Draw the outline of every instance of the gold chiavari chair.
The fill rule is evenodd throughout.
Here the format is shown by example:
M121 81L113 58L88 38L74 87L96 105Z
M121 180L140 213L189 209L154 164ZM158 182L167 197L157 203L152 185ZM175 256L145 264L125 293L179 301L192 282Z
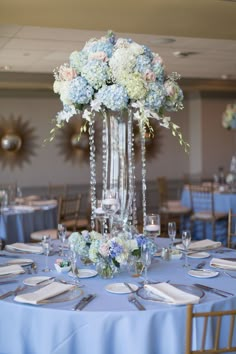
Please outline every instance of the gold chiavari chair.
M185 354L202 354L231 353L235 353L236 349L236 330L235 325L236 309L230 310L221 311L199 312L193 312L193 305L187 305L186 330L186 347ZM195 334L196 340L193 341L193 334ZM197 341L199 345L195 343Z

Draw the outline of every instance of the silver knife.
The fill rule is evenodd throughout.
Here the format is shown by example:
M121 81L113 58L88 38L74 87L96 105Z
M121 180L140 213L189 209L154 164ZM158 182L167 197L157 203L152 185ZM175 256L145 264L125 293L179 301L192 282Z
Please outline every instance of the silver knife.
M131 298L133 299L128 300L131 302L140 310L142 310L140 311L146 310L144 306L140 303L136 297L135 296ZM131 287L129 283L124 282L124 284L132 293L136 291Z
M200 284L192 284L195 286L202 289L203 290L214 293L220 296L224 297L233 296L234 294L218 289L210 287Z
M40 285L49 281L55 279L55 277L50 277L46 279L44 279L35 283L35 285Z
M96 297L96 294L89 294L88 296L84 297L78 302L73 309L74 311L81 310Z

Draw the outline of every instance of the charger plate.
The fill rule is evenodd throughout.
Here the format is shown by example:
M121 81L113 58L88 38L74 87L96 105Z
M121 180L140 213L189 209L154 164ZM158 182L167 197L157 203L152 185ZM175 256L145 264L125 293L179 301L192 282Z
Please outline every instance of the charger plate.
M136 293L138 296L144 300L155 302L164 303L173 305L177 305L169 301L161 298L147 290L143 287L142 287L138 289ZM190 294L198 296L201 299L205 294L206 293L202 290L192 285L172 284L170 284L178 289Z

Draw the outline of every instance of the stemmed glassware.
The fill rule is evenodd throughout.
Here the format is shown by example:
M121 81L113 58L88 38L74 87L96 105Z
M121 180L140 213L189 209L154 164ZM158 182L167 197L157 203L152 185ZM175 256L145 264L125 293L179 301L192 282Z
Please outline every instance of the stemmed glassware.
M74 247L75 247L73 243L70 246L70 252L69 257L71 264L72 273L73 279L73 283L78 285L79 281L77 278L77 254Z
M49 235L44 235L42 238L42 244L43 252L45 256L45 269L44 267L43 272L50 272L51 270L48 265L48 258L50 251L51 243L51 239Z
M141 261L143 262L144 268L144 284L147 284L148 282L147 272L148 268L151 264L152 257L150 249L148 247L147 243L146 243L142 245L141 250Z
M171 241L170 246L170 248L173 248L174 244L174 242L176 234L176 222L170 221L172 222L168 222L168 235Z
M102 200L97 200L97 203L95 211L96 217L96 218L99 222L101 230L101 233L104 238L105 226L106 222L106 218L107 218L104 210L102 206Z
M185 260L185 261L183 266L185 267L189 267L189 265L187 259L187 254L188 248L191 242L191 232L188 230L184 230L182 233L182 243L184 248Z
M65 225L62 224L58 224L58 237L61 242L61 251L60 255L63 257L65 256L64 247L65 242L66 238L66 229Z

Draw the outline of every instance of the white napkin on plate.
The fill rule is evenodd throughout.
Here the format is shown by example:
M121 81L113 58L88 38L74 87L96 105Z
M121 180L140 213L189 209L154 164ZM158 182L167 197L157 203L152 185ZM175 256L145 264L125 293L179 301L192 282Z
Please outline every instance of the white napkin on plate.
M211 263L210 261L210 266L217 268L230 269L235 269L236 271L236 261L232 261L216 258L212 258Z
M27 205L17 205L10 207L15 211L22 211L31 212L35 211L35 208L32 207Z
M50 284L34 292L33 292L22 294L17 295L14 299L15 301L25 303L33 304L35 305L43 301L51 298L57 295L61 294L70 290L74 288L74 285L68 284L63 284L56 282L54 282Z
M43 253L43 248L40 246L35 246L22 243L12 243L14 244L6 245L5 249L11 251L18 251L31 253L35 253L39 254Z
M8 265L10 266L6 266L0 267L0 275L17 274L23 273L25 272L23 268L19 265Z
M200 299L198 296L185 292L168 283L162 282L164 283L152 284L148 284L144 285L144 288L149 291L158 296L159 296L171 304L175 304L179 305L186 304L192 304L199 303Z
M189 247L188 250L195 250L202 249L200 250L209 249L213 249L221 247L221 242L211 241L213 240L207 239L203 239L205 240L195 241L197 242L192 242ZM182 244L178 244L177 246L176 244L176 248L183 250L184 250L184 248Z

